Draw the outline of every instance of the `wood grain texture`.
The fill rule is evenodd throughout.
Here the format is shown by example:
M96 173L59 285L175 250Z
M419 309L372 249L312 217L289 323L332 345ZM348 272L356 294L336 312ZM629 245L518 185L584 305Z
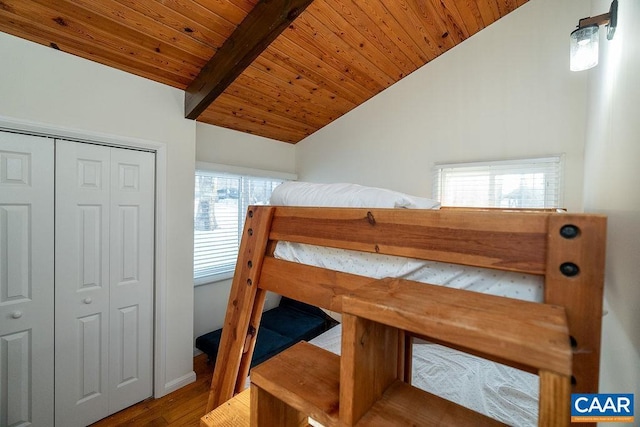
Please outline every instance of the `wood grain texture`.
M371 283L371 279L366 277L348 274L276 259L272 257L265 257L260 283L260 287L287 297L333 311L342 312L342 296L348 294L352 291Z
M503 425L495 420L413 387L397 379L400 374L396 360L403 355L392 351L398 348L399 330L349 313L359 299L371 293L361 291L360 295L347 298L343 320L342 356L337 356L306 343L300 343L259 366L252 372L251 401L251 425L271 427L306 425L307 416L322 421L325 425L364 426L406 425ZM540 374L540 397L539 426L566 426L569 422L570 377L541 369ZM229 408L238 409L232 401L213 412L227 413ZM372 313L361 307L363 312L385 322L390 319L380 319L379 313ZM387 308L392 310L396 301L389 297ZM537 312L530 312L523 314L541 320ZM448 329L444 320L436 328ZM571 361L568 355L564 360L568 367ZM485 314L479 311L476 316L481 319ZM334 416L339 407L339 422ZM336 395L339 388L339 401Z
M249 323L249 333L245 341L242 355L234 389L234 393L239 393L245 390L245 383L250 371L251 361L257 340L257 333L258 333L265 301L266 297L266 290L258 288L255 297L253 306L251 310L251 315Z
M398 362L404 355L399 351L401 330L408 330L486 352L488 347L506 359L518 361L540 369L539 426L566 426L569 422L569 410L571 359L566 321L563 308L526 302L521 306L504 298L422 284L399 279L382 279L344 298L342 319L343 325L338 385L336 382L335 356L303 342L259 366L252 372L252 425L273 426L298 426L308 415L323 421L329 413L317 414L323 408L339 408L339 426L423 425L502 425L494 420L410 386L399 379L403 374ZM339 386L339 402L334 402L335 390ZM331 416L329 426L336 422Z
M568 339L569 335L564 308L483 294L475 292L424 284L401 279L383 279L370 284L348 296L343 297L343 314L349 314L435 339L440 342L449 343L473 350L503 358L506 364L511 361L538 369L543 369L571 376L571 351Z
M251 389L251 426L260 427L293 427L308 426L308 417L291 407L275 396L252 384Z
M444 427L475 426L479 427L488 426L505 426L504 424L466 408L455 404L449 401L410 386L400 381L396 381L390 386L385 394L372 407L356 425L358 427L381 427L394 425L417 426L440 426Z
M375 253L433 260L535 274L545 274L547 218L544 214L518 213L452 211L446 212L393 209L332 209L296 208L284 210L277 207L269 239L281 240Z
M250 411L251 391L248 389L235 396L212 411L206 414L201 418L200 427L250 427Z
M275 396L287 405L299 411L304 413L328 427L340 425L338 420L340 377L340 360L339 356L305 342L301 342L254 368L251 372L252 387L257 387Z
M539 400L538 425L542 426L557 427L564 427L570 425L571 401L570 397L571 393L570 377L565 375L560 375L556 373L543 370L539 372L540 387Z
M200 425L200 421L205 409L209 393L211 376L213 371L213 366L207 363L207 357L204 353L194 357L194 370L196 374L196 381L159 399L150 398L95 423L92 427L134 426L139 427L169 426L178 427L196 427ZM233 424L234 427L239 427L240 425Z
M398 370L398 362L400 358L398 352L400 330L392 327L348 314L344 312L342 316L342 333L340 381L340 421L345 425L355 425L370 408L378 401L393 382L399 379L401 374Z
M260 0L227 39L216 53L202 68L200 72L186 90L185 103L185 118L196 119L253 61L307 7L313 0Z
M249 328L253 309L261 311L264 298L259 298L256 304L256 297L260 273L262 267L263 255L267 246L267 240L273 209L269 207L257 210L250 207L248 210L230 295L217 356L217 362L211 384L211 390L206 409L207 413L233 396L236 385L243 353L250 353L246 357L251 358L253 345L254 336L250 336L249 347L245 352L245 344L248 335L252 335Z
M361 1L316 0L269 45L266 41L261 48L267 47L223 92L226 96L219 98L197 117L200 121L294 144L325 126L523 4L526 0L441 0ZM0 0L0 31L4 32L180 89L201 85L194 82L211 60L224 57L223 46L236 40L232 53L238 53L243 42L232 35L260 2L256 0L176 0L150 1L121 0ZM272 3L284 0L268 0Z
M549 227L549 250L547 260L547 274L545 278L545 302L565 307L571 332L573 347L573 379L575 384L573 393L594 393L598 392L600 350L602 321L606 235L606 218L597 215L586 217L579 215L565 214L551 217ZM561 265L572 262L579 270L575 276L567 276L561 272ZM568 224L577 227L577 235L572 238L562 238L561 229Z

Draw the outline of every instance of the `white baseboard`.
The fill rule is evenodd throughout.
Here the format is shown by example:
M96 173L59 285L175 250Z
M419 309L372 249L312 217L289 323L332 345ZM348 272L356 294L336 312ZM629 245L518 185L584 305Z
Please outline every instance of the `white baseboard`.
M187 385L196 381L196 374L193 370L191 372L183 376L169 382L165 384L163 396L177 390ZM156 396L159 397L161 396Z

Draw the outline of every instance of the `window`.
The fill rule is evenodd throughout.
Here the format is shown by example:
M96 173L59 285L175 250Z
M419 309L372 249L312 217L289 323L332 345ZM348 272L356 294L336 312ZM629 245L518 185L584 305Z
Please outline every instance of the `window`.
M563 159L561 155L553 157L504 161L481 162L458 164L436 164L434 171L433 195L445 206L491 207L510 208L555 208L562 206L562 181Z
M198 170L195 175L194 228L194 281L196 285L208 283L232 277L234 271L247 209L249 205L261 205L268 204L273 189L285 179Z

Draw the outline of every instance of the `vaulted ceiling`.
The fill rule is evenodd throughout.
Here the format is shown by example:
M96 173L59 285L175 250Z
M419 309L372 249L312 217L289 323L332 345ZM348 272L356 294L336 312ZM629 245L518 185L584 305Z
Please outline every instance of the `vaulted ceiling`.
M291 143L296 143L349 111L523 4L526 0L165 0L0 0L0 31L4 32L187 91L184 115L199 121Z

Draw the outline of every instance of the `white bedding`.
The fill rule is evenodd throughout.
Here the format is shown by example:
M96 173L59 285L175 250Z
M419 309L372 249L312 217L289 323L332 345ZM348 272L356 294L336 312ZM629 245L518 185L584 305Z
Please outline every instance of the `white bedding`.
M440 203L436 200L414 196L392 190L347 183L335 183L329 184L291 181L283 183L275 188L270 198L270 205L330 207L353 207L386 208L431 209L436 209L440 207Z
M483 359L436 344L420 342L413 345L413 360L412 385L479 412L512 426L537 426L538 376ZM341 324L310 341L310 343L340 355L341 343Z
M387 277L402 278L431 284L536 302L543 302L543 285L542 278L538 276L444 263L432 261L428 261L323 247L289 242L278 242L274 254L276 258L308 265L379 279ZM331 316L340 321L339 315L329 312Z

